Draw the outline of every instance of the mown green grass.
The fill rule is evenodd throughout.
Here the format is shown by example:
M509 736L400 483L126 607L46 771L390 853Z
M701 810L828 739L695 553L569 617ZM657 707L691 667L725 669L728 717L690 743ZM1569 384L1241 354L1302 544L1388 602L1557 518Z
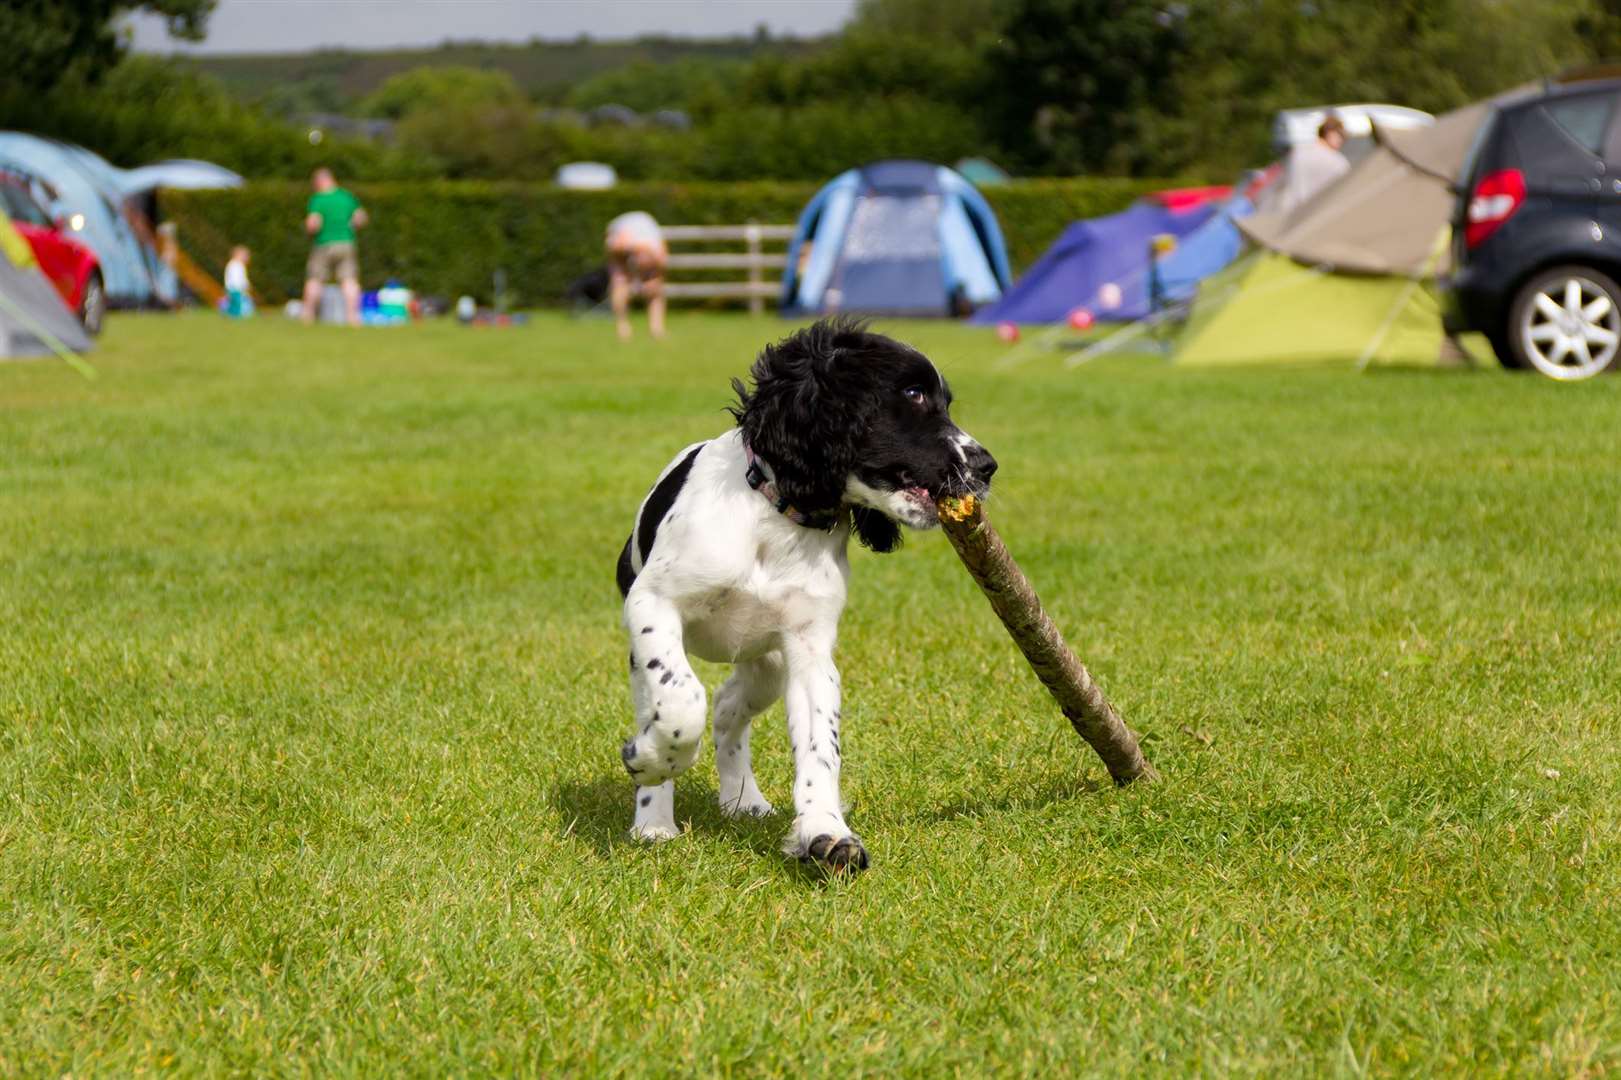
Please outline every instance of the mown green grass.
M1621 378L1568 387L1495 373L1191 372L1120 358L1066 373L1050 360L999 373L989 333L933 324L892 327L931 353L955 385L958 418L1000 457L993 516L1015 555L1165 776L1157 787L1119 791L1054 710L938 533L916 536L894 557L860 553L842 634L847 796L875 867L856 881L820 881L775 853L788 818L738 824L719 817L707 760L677 785L683 838L652 850L626 839L632 798L616 752L629 720L612 565L646 485L678 448L726 427L727 382L782 323L688 315L666 343L613 347L608 325L547 317L524 329L307 330L275 319L238 327L206 317L114 319L90 383L53 362L0 365L0 1073L648 1074L1592 1074L1621 1067L1618 491L1621 487ZM790 776L780 707L763 719L756 752L765 793L786 806Z

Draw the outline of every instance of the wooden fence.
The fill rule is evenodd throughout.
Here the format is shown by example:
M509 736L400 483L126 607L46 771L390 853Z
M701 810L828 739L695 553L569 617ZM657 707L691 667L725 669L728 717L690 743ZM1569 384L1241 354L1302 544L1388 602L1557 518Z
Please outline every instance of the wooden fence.
M785 243L793 237L795 226L750 224L730 226L662 226L662 233L672 250L667 261L667 277L673 280L681 270L744 270L747 278L741 281L696 280L686 281L667 280L664 294L673 299L747 299L751 314L762 314L766 300L776 301L781 291L781 273L787 262L786 251L765 251L766 242ZM679 245L723 245L733 249L740 241L744 250L734 250L679 253L672 249Z

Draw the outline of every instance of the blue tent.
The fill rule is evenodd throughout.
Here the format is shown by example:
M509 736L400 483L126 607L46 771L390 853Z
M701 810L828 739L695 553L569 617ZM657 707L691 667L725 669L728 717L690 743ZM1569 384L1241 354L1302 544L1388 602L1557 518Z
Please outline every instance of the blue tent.
M88 245L98 257L109 301L123 305L140 305L151 301L153 294L151 270L139 239L106 190L114 167L104 162L98 167L75 146L18 132L0 132L0 166L44 180L56 193L48 208L54 216L71 220L78 239Z
M942 316L997 300L1010 281L1005 245L993 211L974 187L951 169L919 161L883 161L845 172L826 184L803 209L790 247L783 282L781 311L790 315L843 312Z
M1223 204L1207 203L1176 211L1148 199L1119 213L1073 223L999 302L977 312L973 322L1062 323L1074 309L1084 308L1100 321L1135 321L1151 313L1150 246L1155 236L1168 234L1178 239L1176 250L1159 261L1163 300L1190 299L1200 280L1235 260L1243 241L1232 221L1251 212L1248 200L1240 196Z
M161 162L134 170L120 169L83 147L20 132L0 131L0 167L44 181L54 191L47 208L55 216L71 222L77 238L93 250L99 261L108 298L114 304L131 307L176 300L179 288L173 271L162 263L150 242L139 233L137 223L145 224L138 205L131 203L158 187L230 187L242 184L241 176L209 163L185 160Z

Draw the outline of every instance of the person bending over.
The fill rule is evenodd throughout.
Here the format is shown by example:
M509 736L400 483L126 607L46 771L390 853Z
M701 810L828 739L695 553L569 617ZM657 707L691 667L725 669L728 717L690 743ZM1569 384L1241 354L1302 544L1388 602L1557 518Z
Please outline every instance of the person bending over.
M635 211L615 217L606 229L606 251L610 277L610 297L619 338L623 341L631 340L632 332L629 316L629 303L633 291L646 298L650 333L656 340L665 336L665 314L664 277L668 251L662 231L654 218L646 212Z

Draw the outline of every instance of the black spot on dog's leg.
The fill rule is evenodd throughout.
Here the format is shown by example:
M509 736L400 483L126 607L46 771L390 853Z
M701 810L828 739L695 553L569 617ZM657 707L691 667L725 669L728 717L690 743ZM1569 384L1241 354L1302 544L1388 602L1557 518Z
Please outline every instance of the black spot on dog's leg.
M646 807L649 806L652 800L652 795L643 795L639 802L642 807Z
M653 670L662 667L662 663L659 659L655 658L650 660L649 660L646 666L648 670Z

